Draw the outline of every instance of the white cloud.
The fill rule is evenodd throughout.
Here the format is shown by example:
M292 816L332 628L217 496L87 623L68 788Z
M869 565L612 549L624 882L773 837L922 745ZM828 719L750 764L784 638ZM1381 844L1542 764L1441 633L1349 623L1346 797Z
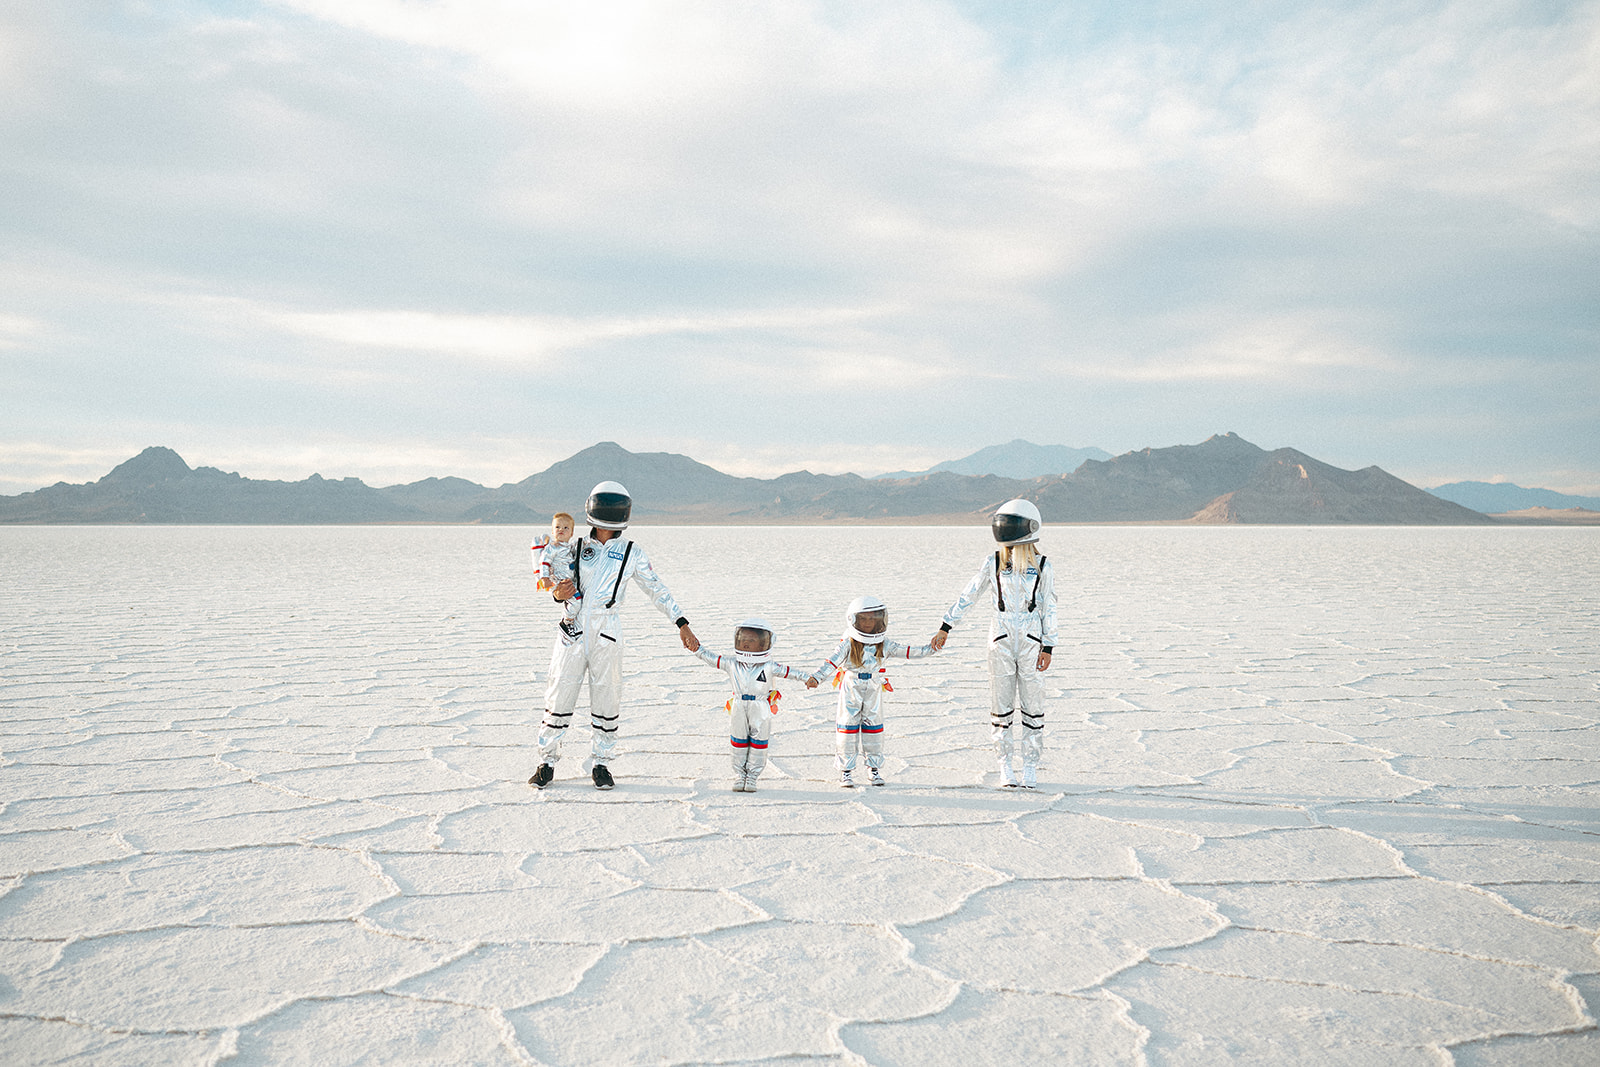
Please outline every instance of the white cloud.
M33 343L43 338L49 331L47 324L42 321L28 316L0 313L0 349L19 347L25 343Z
M1185 322L1180 329L1171 329L1168 336L1185 337L1154 357L1126 356L1079 368L1081 374L1131 382L1176 382L1209 380L1305 387L1305 377L1314 376L1318 385L1327 387L1327 372L1399 370L1396 359L1351 337L1357 330L1324 314L1307 313L1250 317L1219 323Z
M413 351L536 367L548 364L558 356L606 341L690 334L726 338L754 332L798 333L855 322L883 314L884 308L813 308L712 312L697 315L587 318L547 316L486 315L387 309L299 310L232 298L200 297L186 300L215 318L228 321L252 320L279 331L355 349L369 349L387 353Z

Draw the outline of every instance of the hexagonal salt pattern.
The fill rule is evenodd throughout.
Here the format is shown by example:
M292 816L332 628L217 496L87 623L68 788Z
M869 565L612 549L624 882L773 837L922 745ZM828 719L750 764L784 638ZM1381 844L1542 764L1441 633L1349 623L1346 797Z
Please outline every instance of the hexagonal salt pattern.
M531 586L524 531L504 528L247 529L0 528L0 1061L25 1063L994 1064L1350 1063L1592 1064L1600 1047L1600 844L1596 645L1600 558L1591 530L1050 528L1045 546L1060 570L1062 640L1050 673L1046 760L1039 790L998 789L989 739L982 610L959 626L943 654L895 668L886 706L887 789L837 787L831 692L788 684L759 793L729 792L723 677L685 654L648 604L628 605L627 692L615 791L594 791L581 765L588 740L576 729L550 789L527 787L554 613ZM844 603L864 590L886 598L896 637L924 641L987 543L984 529L637 529L706 644L724 648L737 619L757 611L777 624L782 659L810 668L832 647Z

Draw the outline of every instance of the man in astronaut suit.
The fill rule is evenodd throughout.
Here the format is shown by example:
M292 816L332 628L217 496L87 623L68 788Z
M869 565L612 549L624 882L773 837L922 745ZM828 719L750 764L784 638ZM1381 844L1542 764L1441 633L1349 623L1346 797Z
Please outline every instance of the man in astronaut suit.
M644 550L623 535L631 514L631 497L621 484L608 480L593 487L584 512L591 527L587 537L575 538L572 575L559 581L551 592L556 602L578 601L576 613L568 612L561 625L553 652L542 723L537 740L541 762L529 783L542 789L553 780L563 738L571 721L584 676L590 681L591 753L585 764L597 789L610 789L615 784L607 766L613 754L620 715L623 647L620 611L629 579L646 591L656 607L677 626L684 647L694 653L700 644L668 589L655 573Z

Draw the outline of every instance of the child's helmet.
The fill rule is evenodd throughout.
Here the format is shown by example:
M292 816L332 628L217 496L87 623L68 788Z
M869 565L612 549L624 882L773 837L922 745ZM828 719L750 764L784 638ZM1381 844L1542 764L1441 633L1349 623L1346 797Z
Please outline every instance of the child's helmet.
M760 617L749 617L735 628L734 639L734 656L740 662L750 664L764 661L770 657L774 636L772 626ZM741 648L741 642L748 647Z
M1042 522L1039 510L1032 502L1022 499L1012 499L999 506L992 518L992 530L995 541L1003 545L1033 543L1038 540Z
M603 481L592 489L585 506L585 514L588 522L595 528L620 531L627 528L631 513L631 497L625 487L614 481Z
M887 607L878 597L867 595L854 599L847 608L846 619L846 635L864 644L876 644L886 640L888 629Z

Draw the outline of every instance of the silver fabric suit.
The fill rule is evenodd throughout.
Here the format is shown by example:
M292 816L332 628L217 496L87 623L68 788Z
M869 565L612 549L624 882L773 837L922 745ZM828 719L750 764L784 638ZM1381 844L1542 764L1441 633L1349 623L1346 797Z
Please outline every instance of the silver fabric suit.
M861 666L850 665L851 637L845 636L828 660L810 676L820 682L836 674L839 694L836 724L836 768L841 771L853 771L856 766L858 749L869 767L881 768L884 762L883 743L882 691L888 682L887 664L895 660L923 658L936 654L930 643L912 647L888 639L879 645L864 645Z
M1020 710L1024 730L1021 747L1024 766L1037 766L1042 753L1044 728L1044 685L1037 663L1040 651L1052 651L1057 641L1057 616L1052 567L1048 558L1040 555L1037 566L1016 571L1000 565L1001 552L985 558L984 562L942 619L945 625L953 628L973 604L986 595L995 608L989 632L989 666L991 678L991 737L998 758L1009 763L1013 753L1014 712Z
M709 665L725 672L732 684L733 696L729 703L731 762L735 775L754 781L765 768L771 727L776 711L768 702L778 679L802 679L800 672L771 659L750 663L740 662L733 654L713 652L702 646L696 655Z
M595 764L608 764L613 755L620 716L623 646L620 614L629 581L638 585L669 620L680 621L683 613L663 582L655 573L644 550L621 534L604 543L586 537L574 540L574 569L581 598L576 609L564 615L552 652L550 674L538 744L541 762L553 765L559 760L562 740L570 723L584 677L588 676L592 735L590 756L583 766L590 771Z
M576 547L576 537L564 543L552 542L542 538L531 546L533 564L537 578L537 588L548 592L559 581L572 577L573 554ZM581 599L574 598L560 604L563 622L573 623L582 605Z

